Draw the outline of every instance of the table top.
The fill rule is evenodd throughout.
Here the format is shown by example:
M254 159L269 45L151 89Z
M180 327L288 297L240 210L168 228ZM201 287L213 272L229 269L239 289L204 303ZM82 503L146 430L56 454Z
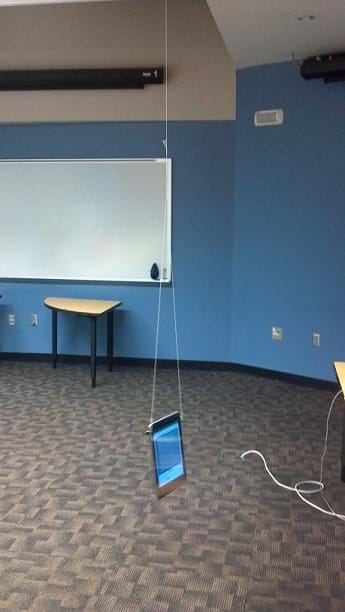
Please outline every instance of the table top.
M345 398L345 362L334 362L334 365L336 372L338 380L344 395L344 400Z
M101 315L114 309L121 305L121 301L102 300L69 298L49 297L44 299L44 304L48 307L55 310L83 315L96 316Z

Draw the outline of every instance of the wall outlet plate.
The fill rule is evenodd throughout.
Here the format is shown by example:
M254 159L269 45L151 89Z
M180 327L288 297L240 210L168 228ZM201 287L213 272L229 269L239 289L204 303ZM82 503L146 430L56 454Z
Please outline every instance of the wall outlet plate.
M283 328L274 326L273 328L272 326L272 339L278 341L282 341L283 339Z
M254 119L254 123L256 127L272 126L279 125L283 124L284 120L284 113L283 109L272 109L268 110L264 110L255 112Z
M10 326L14 326L16 323L15 314L9 314L8 317L8 323Z
M313 333L312 336L312 343L313 347L319 348L320 346L320 334L318 333Z
M37 326L38 324L38 318L37 314L31 314L31 325L33 326Z

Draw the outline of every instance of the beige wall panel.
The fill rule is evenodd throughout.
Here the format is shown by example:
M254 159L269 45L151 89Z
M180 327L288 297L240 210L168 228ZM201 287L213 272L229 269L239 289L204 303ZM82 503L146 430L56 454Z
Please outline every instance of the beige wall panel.
M120 0L112 2L0 8L0 70L13 69L123 67L139 67L165 65L164 0ZM235 71L234 66L209 10L205 0L168 0L168 120L217 120L235 118ZM0 92L0 122L93 121L130 121L163 120L165 116L165 85L152 85L140 90L13 92Z

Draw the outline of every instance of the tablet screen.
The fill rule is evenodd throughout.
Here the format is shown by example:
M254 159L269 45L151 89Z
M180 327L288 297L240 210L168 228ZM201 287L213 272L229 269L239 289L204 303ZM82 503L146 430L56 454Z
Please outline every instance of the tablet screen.
M186 475L184 460L181 425L179 413L174 413L159 420L152 424L152 438L153 456L158 496L162 496L168 493L181 483L185 479Z

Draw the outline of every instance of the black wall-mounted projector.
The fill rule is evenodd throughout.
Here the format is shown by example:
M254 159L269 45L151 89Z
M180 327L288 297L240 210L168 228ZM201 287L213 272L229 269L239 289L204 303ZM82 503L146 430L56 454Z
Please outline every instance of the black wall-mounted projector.
M320 56L310 57L304 60L301 66L300 71L303 78L308 80L313 79L318 79L322 78L326 82L342 81L345 80L345 52L341 53L331 54Z
M136 68L124 69L120 68L88 69L19 70L0 70L0 91L39 90L51 90L122 89L143 89L145 85L160 84L164 83L164 71L163 67L155 67L153 68Z

